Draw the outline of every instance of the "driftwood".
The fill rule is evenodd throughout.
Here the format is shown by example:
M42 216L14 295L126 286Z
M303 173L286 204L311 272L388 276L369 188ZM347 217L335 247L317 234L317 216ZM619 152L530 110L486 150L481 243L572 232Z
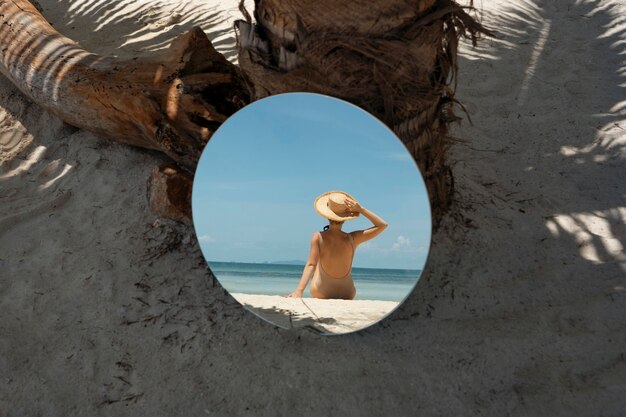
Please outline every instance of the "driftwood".
M238 69L215 50L204 32L197 27L174 40L170 48L161 55L127 60L100 56L86 51L73 41L61 35L52 27L32 4L24 0L1 0L0 5L0 71L12 81L22 92L69 124L89 130L123 143L162 151L186 169L193 170L209 137L225 119L249 102L249 95Z
M453 187L452 174L446 162L446 152L450 141L447 134L448 123L459 119L453 113L458 38L465 35L475 42L482 33L491 34L453 0L390 0L385 2L320 0L313 2L302 0L255 0L254 21L240 4L245 19L236 23L240 67L234 66L215 50L202 30L196 28L176 39L165 53L158 56L122 60L90 53L52 28L34 6L25 0L0 0L0 71L37 103L53 112L66 122L128 144L162 151L187 170L193 170L208 139L225 119L249 102L273 94L297 91L317 92L342 98L366 109L392 128L405 144L424 174L435 226L450 204ZM167 193L167 199L151 194L150 203L164 213L172 212L170 205L180 200L179 192L164 189L186 177L168 171L154 173L156 194ZM188 213L186 207L179 207L178 213Z
M446 162L446 152L450 142L447 133L448 123L459 119L453 113L458 38L465 35L475 43L481 34L493 34L478 23L458 4L450 0L424 0L418 1L392 0L381 2L354 0L349 2L290 0L256 0L253 21L241 2L240 7L246 19L237 22L239 63L248 78L254 99L285 92L304 91L333 95L364 108L388 125L401 139L420 167L429 193L435 226L450 204L453 187L452 173Z
M191 224L192 220L191 205L191 199L193 179L192 175L169 164L163 164L153 168L148 183L148 199L150 210L159 216L185 223Z

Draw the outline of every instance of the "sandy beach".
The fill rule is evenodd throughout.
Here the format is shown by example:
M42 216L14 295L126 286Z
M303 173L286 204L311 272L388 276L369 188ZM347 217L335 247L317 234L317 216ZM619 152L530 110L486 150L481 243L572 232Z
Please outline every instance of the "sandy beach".
M334 299L326 300L311 298L289 298L282 296L276 296L252 294L232 293L231 295L239 302L262 318L286 329L305 327L313 329L322 333L335 334L343 334L364 328L379 321L397 307L399 303L390 301L370 300L340 300Z
M626 5L619 1L497 0L475 4L484 11L483 23L499 34L474 48L466 41L460 46L458 98L473 118L456 126L450 156L455 182L454 202L434 237L429 258L418 285L402 305L376 325L344 336L322 337L311 327L280 329L247 312L207 271L192 227L158 217L148 209L147 180L153 168L166 160L160 154L111 142L89 132L70 127L32 102L2 76L0 81L0 416L162 416L390 415L451 416L621 416L626 408L626 199L626 62ZM229 60L235 61L233 19L238 18L237 1L39 0L45 16L60 31L92 52L126 57L163 50L174 37L199 24ZM273 300L255 299L259 309L281 304Z

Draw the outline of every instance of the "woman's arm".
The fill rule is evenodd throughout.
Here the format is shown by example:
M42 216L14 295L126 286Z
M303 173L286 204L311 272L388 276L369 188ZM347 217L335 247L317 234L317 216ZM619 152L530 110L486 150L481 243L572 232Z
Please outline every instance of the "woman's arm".
M301 298L303 293L307 286L309 281L315 270L319 257L319 242L318 244L319 235L316 231L311 238L310 251L308 259L304 267L302 275L298 286L296 290L292 293L288 295L288 297L297 298Z
M351 232L355 246L365 242L377 236L385 230L388 226L387 222L377 215L369 210L363 207L358 203L350 199L346 199L347 208L351 211L360 213L373 223L373 227L368 229Z

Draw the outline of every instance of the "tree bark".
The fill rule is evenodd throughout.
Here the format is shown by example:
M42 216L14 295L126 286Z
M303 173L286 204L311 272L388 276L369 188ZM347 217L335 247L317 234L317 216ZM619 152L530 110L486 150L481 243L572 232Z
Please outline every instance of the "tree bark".
M162 151L183 167L193 170L208 139L221 123L237 110L249 102L249 94L238 69L215 50L202 30L195 28L177 38L163 55L125 60L100 56L86 51L73 41L61 35L52 27L32 4L24 0L0 0L0 71L12 81L22 92L69 124L89 130L123 143Z
M481 33L492 34L478 23L452 0L391 0L384 2L357 0L351 2L290 0L255 0L254 23L241 2L240 7L247 21L237 21L239 62L248 79L254 100L274 94L298 91L314 92L336 96L366 109L385 123L399 136L420 167L428 189L435 226L450 204L453 188L452 172L446 162L446 153L450 141L447 134L448 123L459 119L453 113L457 47L460 36L470 37L474 44Z
M458 119L453 112L457 48L459 36L469 37L475 43L481 33L491 34L452 0L392 0L377 3L366 0L339 2L332 0L255 0L255 24L241 5L246 21L237 21L240 69L233 65L215 50L202 30L196 28L181 36L162 55L124 60L92 54L53 29L35 7L26 0L0 0L0 71L33 100L68 123L128 144L162 151L187 170L193 170L209 137L229 116L252 100L283 92L306 91L332 95L363 107L387 124L402 140L422 171L429 194L435 227L450 203L453 187L452 173L446 162L446 154L450 141L447 134L448 124Z

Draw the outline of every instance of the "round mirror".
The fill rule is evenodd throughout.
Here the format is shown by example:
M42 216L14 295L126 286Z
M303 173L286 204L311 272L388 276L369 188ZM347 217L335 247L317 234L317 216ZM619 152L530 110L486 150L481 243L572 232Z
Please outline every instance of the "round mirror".
M217 280L235 299L258 316L284 328L308 327L324 334L340 334L358 330L377 322L396 308L415 287L427 258L431 235L430 207L423 179L414 161L402 143L384 124L362 109L339 99L311 93L290 93L269 97L251 104L230 117L213 136L203 152L195 175L192 198L193 221L203 255Z

